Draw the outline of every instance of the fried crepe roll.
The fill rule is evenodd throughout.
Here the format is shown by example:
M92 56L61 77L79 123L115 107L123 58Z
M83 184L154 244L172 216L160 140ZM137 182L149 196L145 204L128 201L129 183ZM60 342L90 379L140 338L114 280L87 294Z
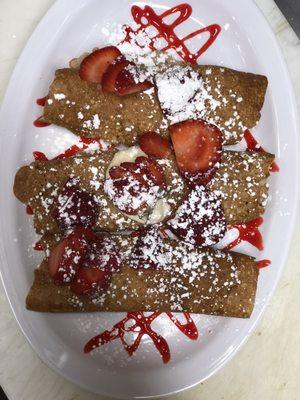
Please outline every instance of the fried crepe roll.
M269 177L271 165L274 160L274 155L266 152L246 152L224 151L222 155L221 164L215 175L208 185L209 189L220 194L222 198L222 203L227 223L231 224L248 222L258 217L264 213L268 198L268 187L267 178Z
M258 270L254 258L238 253L227 253L197 247L168 239L161 239L155 247L155 251L149 251L152 247L152 242L155 235L151 232L142 239L129 237L119 236L112 237L118 243L119 249L124 255L120 269L112 274L110 282L107 287L89 296L75 294L70 285L61 286L54 283L49 273L47 257L35 272L34 282L26 299L26 305L29 310L45 312L79 312L102 311L180 311L246 318L251 316L254 305L258 274ZM56 242L48 236L46 241L50 247L55 246ZM136 248L140 250L137 254Z
M64 210L64 196L70 196L66 187L70 181L70 177L75 179L76 187L93 197L94 204L88 204L89 208L97 208L98 212L95 222L91 225L96 229L114 232L124 230L135 230L144 225L146 220L152 223L156 223L174 213L186 195L187 189L183 179L177 171L175 160L171 158L157 160L155 164L161 168L165 181L165 185L157 199L155 206L151 208L155 215L151 214L149 209L145 209L141 219L136 215L129 215L116 206L105 191L104 184L107 177L109 167L115 163L122 152L114 150L109 152L98 152L93 155L85 153L72 157L60 160L53 160L45 162L35 161L31 165L22 167L16 174L14 186L14 193L20 201L31 206L34 214L34 226L37 232L41 234L48 232L56 233L60 231L58 221L53 214L57 199L62 202L62 218ZM131 147L137 156L142 153L138 147ZM70 209L69 214L76 214L76 210ZM150 192L146 187L146 200ZM83 197L79 194L75 199L75 204L77 197Z
M54 80L50 86L44 109L43 120L67 128L77 135L92 138L100 138L115 144L122 144L131 145L135 143L139 134L146 131L159 130L162 123L163 117L161 110L153 89L121 98L113 94L102 92L101 87L95 83L88 83L80 78L77 70L71 69L61 69L56 71Z
M178 64L155 76L156 87L143 92L120 97L113 94L103 93L100 85L86 82L80 78L76 69L61 69L56 71L55 77L50 86L44 109L43 120L48 123L52 123L65 127L77 135L95 138L100 138L115 144L121 144L131 145L136 143L139 135L146 131L155 131L164 136L168 136L167 126L178 121L178 111L180 111L181 119L202 118L218 126L224 135L224 145L229 145L237 143L242 139L245 129L254 127L260 119L260 111L263 105L267 84L266 76L257 75L214 66L193 66ZM189 101L181 91L191 93L186 84L189 79L194 91L192 96L198 111L191 109L192 114L186 114L186 107L190 106ZM177 104L175 119L169 106L171 101ZM176 76L174 68L180 69L180 74L185 76L186 82ZM180 104L176 100L178 96L183 100L182 108L178 110ZM190 75L196 75L191 80Z
M38 234L49 232L56 233L60 232L59 226L53 212L57 199L62 193L71 176L77 179L79 188L95 197L99 212L93 225L95 229L113 232L124 230L135 230L146 224L145 220L133 217L121 211L110 199L104 189L104 181L107 173L107 169L116 153L115 149L113 152L98 152L93 155L83 153L63 160L53 160L44 162L36 161L29 165L21 168L16 174L14 186L14 193L21 202L32 207L34 215L34 226ZM208 184L208 188L214 191L220 197L227 224L246 222L260 216L264 212L267 200L268 192L266 180L269 175L269 168L274 158L272 154L264 153L224 151L222 156L221 165L212 181ZM164 215L162 219L152 221L157 222L165 220L175 213L178 208L187 197L190 191L179 174L174 159L171 157L167 159L156 160L164 174L166 180L165 199ZM152 223L148 214L148 222Z

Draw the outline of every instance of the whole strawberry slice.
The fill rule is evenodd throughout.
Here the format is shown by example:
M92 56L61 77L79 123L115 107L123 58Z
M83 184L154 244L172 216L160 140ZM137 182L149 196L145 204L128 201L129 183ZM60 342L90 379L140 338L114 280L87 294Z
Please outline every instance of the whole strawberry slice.
M107 69L110 64L119 57L121 56L121 53L116 46L109 46L101 49L96 50L83 59L80 66L79 73L80 78L86 81L90 82L99 83L102 81L102 77L104 73Z
M110 275L106 271L91 267L83 267L78 270L72 283L70 288L72 292L78 295L87 296L91 296L95 294L100 290L106 288L110 280Z
M148 156L151 156L157 158L163 158L167 157L171 154L172 150L169 141L158 134L154 132L146 132L140 136L139 139L139 143L140 147L144 153L145 152Z
M102 81L102 91L110 93L114 93L120 96L122 96L138 92L143 91L152 87L151 83L147 81L141 82L136 82L133 75L131 71L135 71L136 69L135 64L129 61L124 59L120 59L110 65L107 69L103 76Z
M205 184L211 179L216 169L221 158L222 148L222 133L217 127L202 120L188 120L170 126L169 128L177 162L179 169L192 185Z
M94 239L95 235L91 229L79 227L77 228L69 235L64 239L51 251L48 264L49 273L55 283L59 285L67 285L71 283L78 269L88 250L88 241Z

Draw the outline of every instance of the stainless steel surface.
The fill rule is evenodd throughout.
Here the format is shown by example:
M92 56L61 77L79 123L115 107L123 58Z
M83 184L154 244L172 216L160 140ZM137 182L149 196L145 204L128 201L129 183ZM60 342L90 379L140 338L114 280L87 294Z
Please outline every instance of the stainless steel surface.
M297 35L300 39L300 0L275 0L275 2Z

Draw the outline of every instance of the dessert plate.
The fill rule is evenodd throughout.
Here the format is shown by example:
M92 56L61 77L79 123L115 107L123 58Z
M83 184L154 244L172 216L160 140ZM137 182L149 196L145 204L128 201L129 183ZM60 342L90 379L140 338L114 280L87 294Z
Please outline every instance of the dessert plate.
M119 398L143 398L174 393L199 383L214 373L230 359L250 335L268 303L277 283L287 255L297 210L299 175L297 160L299 152L297 137L298 130L295 100L285 64L272 32L254 3L250 0L225 2L221 0L189 0L193 15L176 27L175 32L180 38L212 24L219 24L221 32L209 48L205 45L208 33L203 31L185 44L194 52L203 46L203 53L197 62L205 64L214 64L266 75L270 81L260 123L252 132L264 149L275 154L280 171L271 175L270 183L270 201L260 229L264 239L264 251L259 253L254 247L245 242L235 248L263 260L271 260L271 265L261 270L255 309L250 319L246 320L198 315L180 314L141 316L139 330L132 328L136 314L112 313L53 315L30 312L25 309L25 298L31 284L33 270L41 259L41 255L32 249L32 245L37 239L33 231L29 216L13 196L12 187L14 175L18 168L32 159L32 151L40 151L52 156L62 152L79 140L62 128L51 126L42 129L34 126L33 121L42 113L34 100L44 96L57 68L67 66L69 60L97 46L105 46L117 24L132 24L131 6L135 4L143 10L147 3L159 16L167 9L179 5L177 1L160 0L156 3L133 2L128 0L101 1L97 0L58 0L40 23L27 44L16 66L3 103L0 121L1 143L1 212L1 269L3 283L14 314L24 334L42 360L64 377L93 392ZM103 346L90 354L83 353L84 346L91 338L106 330ZM165 339L168 351L160 355L159 334ZM151 328L147 335L141 335L148 324Z

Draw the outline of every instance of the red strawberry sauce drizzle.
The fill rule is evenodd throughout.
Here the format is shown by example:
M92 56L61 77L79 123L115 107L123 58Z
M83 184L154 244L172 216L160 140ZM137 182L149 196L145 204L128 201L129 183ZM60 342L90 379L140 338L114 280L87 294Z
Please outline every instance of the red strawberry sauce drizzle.
M29 215L33 215L34 212L33 211L32 207L29 205L27 205L26 208L26 213Z
M133 19L140 27L135 31L130 27L126 25L126 36L124 41L130 41L130 35L139 33L142 30L144 30L150 26L155 28L158 32L155 37L151 38L149 46L151 50L155 50L155 41L159 38L163 38L168 44L161 50L165 51L173 48L184 61L192 63L196 63L197 59L212 45L221 31L221 27L217 24L213 24L199 29L180 39L175 32L176 28L190 17L192 13L192 8L187 2L173 7L159 15L155 12L153 8L147 5L143 9L138 6L132 6L131 11ZM186 46L184 42L204 33L208 33L209 37L196 53L191 53L187 46ZM164 22L164 19L176 13L180 13L171 24Z
M42 152L36 151L34 151L33 154L34 160L37 161L47 161L49 160L47 156Z
M271 261L267 259L264 259L256 262L257 266L259 269L267 267L271 264Z
M38 98L36 101L36 104L40 106L45 106L46 100L47 100L47 96L46 96L42 98Z
M34 250L39 251L43 251L43 247L41 241L37 241L33 247Z
M41 119L42 117L40 117L36 119L33 123L34 126L39 128L46 127L52 124L42 121L42 119Z
M246 142L247 146L246 150L249 151L261 152L265 152L265 151L258 143L249 130L246 130L244 133L244 138ZM273 172L277 172L279 171L279 167L274 160L273 163L271 165L270 171Z
M52 124L48 123L45 123L47 122L42 121L42 116L41 116L37 118L33 123L34 126L39 128L46 127ZM36 99L36 104L43 107L43 105L44 107L47 99L47 96L44 96L44 97Z
M243 224L234 224L229 227L229 229L237 229L240 235L232 242L225 247L224 250L228 251L237 245L242 241L246 241L254 246L259 250L263 250L263 239L261 234L258 228L263 223L263 219L264 218L260 217L253 220Z
M89 145L94 143L99 145L99 148L101 148L101 139L80 137L79 142L79 144L75 144L66 149L64 152L58 155L51 160L64 159L73 156L85 150L89 147ZM33 155L35 161L48 161L50 160L43 152L35 151L34 150ZM110 147L113 148L113 146Z
M124 348L131 357L136 350L137 350L143 336L146 335L151 338L154 344L161 356L164 363L168 363L171 357L169 345L165 339L151 328L151 323L163 313L158 312L154 312L148 316L146 316L141 312L128 312L126 317L114 325L112 329L103 332L89 340L84 347L84 352L88 353L95 349L116 339L120 339ZM166 313L166 314L178 329L191 340L196 340L198 337L198 331L196 326L189 313L183 313L183 314L187 322L182 323L170 312ZM128 344L125 340L125 334L129 332L134 332L137 336L132 344ZM130 322L134 322L129 326L125 325Z

